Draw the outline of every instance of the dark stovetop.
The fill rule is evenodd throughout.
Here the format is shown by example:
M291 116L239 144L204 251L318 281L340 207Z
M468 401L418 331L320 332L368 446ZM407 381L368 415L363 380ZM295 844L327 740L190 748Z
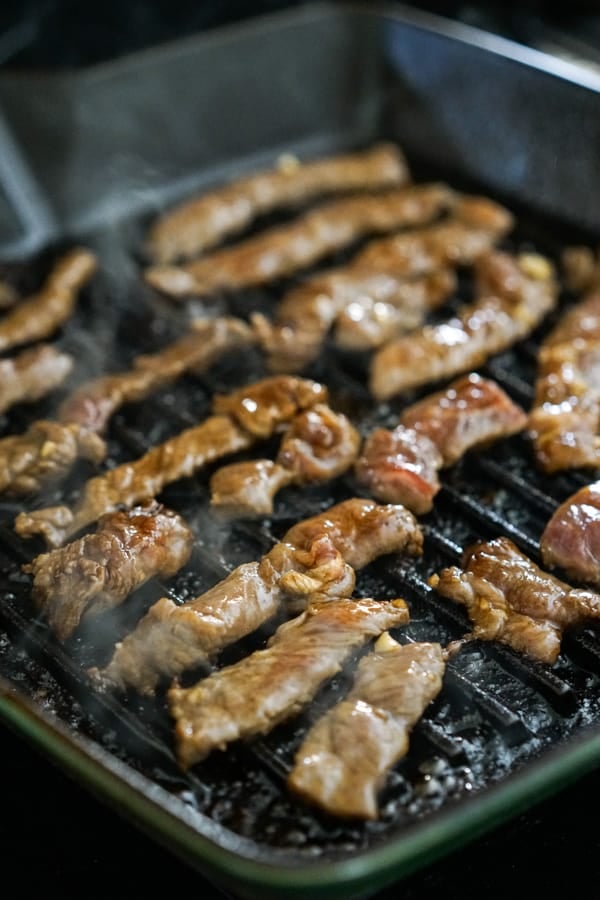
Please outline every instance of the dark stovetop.
M140 898L154 894L157 884L165 884L179 895L225 896L204 881L203 877L121 819L6 729L0 727L0 757L3 775L0 839L4 884L12 880L11 897L31 897L48 890L64 897L103 896L130 889ZM585 892L600 879L600 838L586 815L591 799L600 796L600 771L586 777L507 824L377 896L379 900L400 896L405 900L424 900L440 896L465 899L522 895L533 882L537 894L546 900ZM172 0L116 2L105 0L96 11L72 0L4 0L0 14L0 64L22 69L89 65L230 21L295 5L277 0L191 3ZM433 3L412 4L482 27L527 44L595 67L600 65L600 5L573 2L557 13L545 3Z

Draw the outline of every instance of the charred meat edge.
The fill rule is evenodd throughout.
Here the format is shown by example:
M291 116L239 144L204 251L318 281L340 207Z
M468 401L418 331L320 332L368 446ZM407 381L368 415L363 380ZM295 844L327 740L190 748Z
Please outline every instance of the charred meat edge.
M352 196L327 202L299 216L290 223L270 228L229 247L218 250L186 265L162 265L148 267L143 275L150 286L174 298L209 295L217 291L262 285L305 268L371 234L383 233L427 222L436 216L447 201L449 189L442 185L425 185L398 188L380 194Z
M287 779L288 788L307 802L334 816L371 820L378 819L378 796L392 767L408 753L411 731L427 707L441 691L446 664L442 647L437 643L416 643L401 645L386 632L377 640L373 650L359 661L351 690L311 726L295 754L293 767Z
M133 591L154 576L171 577L189 560L193 544L193 534L181 516L154 500L131 510L110 513L100 519L95 533L86 535L64 547L40 554L21 569L33 577L32 598L37 608L42 611L59 640L66 641L77 628L82 618L92 618L124 601Z
M402 151L394 144L381 142L365 150L319 158L303 162L289 155L281 157L276 168L251 174L193 198L182 201L158 217L149 229L145 245L147 255L157 263L170 263L194 257L250 226L256 218L279 208L291 208L319 197L343 192L373 190L410 182L410 172Z
M353 652L385 631L406 624L409 619L408 609L403 600L380 601L366 598L333 600L311 604L300 616L281 624L264 649L255 651L238 662L213 673L188 689L173 685L168 692L169 709L175 724L176 756L184 771L201 761L214 750L223 750L232 742L267 733L281 722L299 713L314 697L321 686L340 671Z
M72 315L79 292L89 281L96 271L98 264L96 256L87 248L77 247L69 251L55 263L45 282L38 292L22 300L0 320L0 352L16 346L47 338L57 331Z
M233 391L230 395L216 395L213 401L214 414L198 425L185 430L153 448L134 461L125 463L87 481L83 486L78 503L73 509L63 505L20 513L15 519L15 530L22 538L40 534L50 547L57 547L104 514L157 496L166 485L195 473L202 467L229 454L247 449L259 440L270 436L301 409L328 398L326 388L314 381L287 376L272 376Z
M502 536L489 541L477 543L466 549L463 555L462 567L451 566L432 576L429 583L440 594L465 607L475 628L462 639L496 640L543 663L552 664L559 658L563 630L600 618L600 595L588 590L575 589L539 567L516 547L509 538Z
M478 297L474 302L465 305L459 315L437 325L426 325L412 334L390 342L374 353L370 364L369 385L372 394L377 401L388 400L406 391L478 368L490 357L507 349L530 334L556 306L558 298L558 286L552 264L544 257L534 254L511 255L497 250L478 258L474 265L478 283Z
M423 534L413 515L405 507L379 504L360 498L352 498L292 526L274 548L259 561L241 565L219 583L197 598L180 605L164 597L153 605L129 635L116 645L111 661L104 669L91 672L99 687L123 690L130 686L143 694L152 694L161 678L178 676L183 671L209 662L226 646L255 631L278 612L284 600L288 609L304 608L308 594L349 595L354 587L347 571L360 569L380 556L396 552L418 557L422 552Z

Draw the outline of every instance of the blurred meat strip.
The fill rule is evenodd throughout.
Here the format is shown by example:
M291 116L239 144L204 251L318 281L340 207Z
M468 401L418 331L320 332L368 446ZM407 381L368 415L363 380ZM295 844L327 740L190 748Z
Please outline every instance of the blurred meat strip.
M452 566L430 577L429 584L442 595L465 607L475 628L462 639L497 640L541 662L552 664L558 659L564 629L600 618L600 596L590 591L575 589L540 568L526 556L506 537L499 537L490 541L474 544L463 553L462 568Z
M205 371L227 352L249 345L253 339L251 329L242 320L231 317L220 317L213 319L193 321L188 332L158 352L134 358L131 368L126 371L104 375L82 385L66 398L59 409L58 418L64 423L76 423L99 434L103 433L110 417L124 404L139 402L164 387L170 384L187 372L199 373Z
M36 606L44 614L57 637L63 641L70 637L83 619L95 617L105 610L116 606L153 576L171 577L189 560L193 543L193 535L181 516L154 501L131 510L114 512L100 518L96 533L86 535L64 547L36 556L32 562L23 566L23 571L33 576L32 596Z
M374 353L370 370L370 390L378 401L387 400L406 391L478 368L490 357L507 349L530 334L556 305L558 297L558 285L552 264L544 257L534 254L513 255L499 251L493 251L478 258L474 263L477 282L477 299L464 307L459 315L437 325L427 325L413 333L390 342Z
M238 662L213 673L187 689L174 684L168 691L169 710L175 723L176 754L179 763L185 771L215 750L223 750L232 742L268 733L280 723L296 715L309 704L321 687L341 670L353 653L386 630L406 624L409 619L408 609L403 600L380 601L365 599L341 599L312 603L297 617L280 625L265 649L255 651Z
M157 218L149 230L146 247L149 257L158 263L170 263L196 256L249 226L260 216L278 209L293 208L322 196L346 192L374 190L404 184L410 180L410 174L404 155L398 147L390 143L381 143L362 151L319 158L302 162L291 156L283 156L276 168L255 173L178 204Z
M4 480L0 475L0 489L19 493L39 490L49 482L64 478L80 457L99 463L105 457L106 447L99 435L103 433L110 417L123 404L139 401L175 380L187 371L202 372L224 354L233 349L248 345L252 340L250 327L238 319L220 318L196 323L187 334L156 354L137 357L129 371L104 376L86 383L69 395L59 408L58 421L53 424L43 421L33 423L25 434L0 441L0 459L5 455L8 460ZM42 440L45 429L52 427L52 436ZM0 401L4 386L0 385ZM24 353L36 354L32 350Z
M335 816L371 820L378 819L378 796L392 767L407 754L411 731L427 707L441 691L445 669L444 653L439 643L413 643L402 646L385 631L377 640L373 649L360 660L350 692L326 712L311 728L295 754L294 764L287 780L288 788L308 802Z
M121 465L89 480L84 484L76 507L58 506L20 513L15 520L15 529L20 536L27 538L37 534L43 536L49 546L56 547L104 514L158 496L165 486L177 480L191 476L204 466L227 455L249 448L258 440L270 436L300 410L327 398L327 389L315 382L290 376L273 376L234 391L231 395L216 396L213 403L214 414L199 424L183 431L151 449L138 459Z
M556 326L544 340L539 350L534 399L529 418L529 431L536 463L544 471L549 473L582 467L599 467L600 461L600 287L567 310Z
M450 266L469 265L479 256L493 247L513 226L513 217L506 209L483 197L448 195L449 218L421 229L373 240L347 264L315 275L288 292L278 304L272 323L265 315L255 313L251 318L271 371L299 371L318 356L331 327L336 345L351 350L370 350L421 325L430 311L436 308L456 289L456 277Z
M73 357L45 343L25 349L15 356L0 359L0 414L4 412L17 403L37 401L61 385L72 371L73 365Z
M33 295L18 302L16 306L0 319L0 351L49 337L61 327L72 315L79 292L88 282L97 269L97 260L95 255L87 249L78 247L71 250L56 262L41 289Z
M352 196L327 202L299 216L289 223L272 227L234 245L215 251L198 260L181 266L161 265L148 267L145 272L146 281L153 287L175 298L206 295L222 290L232 290L265 284L305 268L371 234L384 233L428 222L436 218L450 204L452 193L449 188L439 184L401 187L381 194Z
M55 421L39 419L32 423L25 432L0 439L0 493L6 492L14 495L34 493L66 476L79 458L98 463L104 459L106 452L104 441L98 436L76 425L63 425Z
M416 514L422 514L431 510L434 498L440 487L438 471L454 464L469 450L488 446L494 441L511 436L523 430L527 422L526 414L495 381L472 373L458 378L446 388L432 394L406 408L400 416L400 424L394 429L377 428L366 439L355 465L355 474L359 484L378 500L404 504Z
M563 502L547 522L540 540L543 563L550 568L560 567L570 578L600 586L600 480L579 489Z
M330 481L348 470L356 458L361 442L360 434L345 415L335 412L324 404L317 404L312 408L299 413L291 422L282 439L279 451L275 460L263 459L246 461L223 466L213 474L210 481L211 505L220 514L228 518L270 515L273 511L274 497L279 490L288 485L307 485Z
M278 613L284 601L288 610L298 611L306 606L307 598L350 596L354 588L354 572L380 556L394 552L417 556L422 553L423 535L416 521L407 509L352 498L293 526L261 561L242 564L224 579L199 597L180 605L165 597L153 605L130 634L117 644L111 661L103 670L93 669L90 673L101 687L123 690L130 686L143 694L153 694L161 678L172 678L183 672L211 661L222 649L255 631Z

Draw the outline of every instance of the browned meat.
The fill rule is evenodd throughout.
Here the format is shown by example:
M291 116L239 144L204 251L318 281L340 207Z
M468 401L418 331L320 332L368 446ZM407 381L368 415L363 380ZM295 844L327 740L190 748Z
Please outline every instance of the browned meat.
M296 753L293 768L287 780L288 788L305 800L331 814L345 818L378 819L378 795L391 768L408 752L410 733L426 708L441 690L445 668L444 653L438 643L419 643L400 645L385 632L377 641L373 651L360 660L352 689L346 697L335 705L311 728Z
M397 275L388 269L362 268L355 262L347 266L314 277L289 291L278 305L273 323L262 313L252 313L251 320L271 371L300 371L317 357L332 326L344 337L338 342L359 350L385 336L395 336L421 324L428 313L449 296L456 283L454 274L447 268L409 281L404 274Z
M498 640L542 662L553 664L559 655L563 629L600 617L600 596L590 591L575 589L540 568L528 558L506 537L500 537L485 543L478 543L466 550L462 562L462 569L453 565L430 577L430 584L443 596L465 606L475 628L464 639Z
M375 429L365 440L354 469L357 482L376 499L384 502L402 504L416 514L421 515L431 510L434 498L440 488L438 473L444 461L435 444L426 436L401 425L392 430L383 428Z
M85 459L97 463L105 457L105 445L101 438L75 425L66 426L50 420L36 420L23 434L11 435L0 439L0 493L5 492L16 494L34 493L53 482L60 480L68 473L78 458Z
M133 509L109 514L100 519L95 533L86 535L62 548L38 555L31 563L23 566L23 571L33 575L32 597L36 605L44 614L59 639L64 641L72 635L83 618L95 617L105 610L121 603L137 588L154 576L171 577L189 560L193 543L193 534L180 516L154 502Z
M259 216L280 208L291 208L321 196L358 190L363 191L400 185L410 180L410 174L404 157L398 146L382 143L363 151L302 162L292 158L283 158L277 168L256 173L179 204L158 218L149 231L146 249L152 259L163 264L195 256L247 227Z
M165 597L156 602L128 636L116 645L112 659L104 669L92 669L90 673L100 688L123 690L129 687L147 695L153 694L161 678L171 678L185 671L209 662L224 648L261 627L277 613L282 603L289 600L291 608L304 608L307 596L325 598L351 595L355 582L354 570L347 565L329 538L322 535L315 539L308 550L299 550L287 542L278 543L261 561L241 564L227 577L199 597L180 605Z
M377 400L386 400L405 391L477 368L491 356L507 349L530 334L533 330L556 305L558 290L553 268L545 257L530 254L514 257L509 254L496 251L476 260L475 266L479 282L478 299L464 307L460 315L440 324L426 326L414 333L390 342L373 355L370 372L370 390Z
M0 351L20 345L47 338L60 328L72 314L78 294L96 271L97 263L95 255L85 248L74 248L57 262L40 290L32 296L22 300L0 320Z
M218 469L210 480L211 504L220 514L228 517L268 515L273 512L274 497L279 490L288 485L303 485L328 481L346 472L354 461L359 450L361 439L360 434L345 415L333 411L326 404L318 404L294 418L284 435L276 461L262 459L231 464Z
M210 320L195 320L186 334L155 354L140 356L134 359L132 368L127 371L105 375L82 385L63 402L59 410L59 420L65 423L77 423L96 433L103 433L110 417L124 404L138 402L171 383L187 372L199 373L205 371L227 352L246 346L252 341L252 333L249 327L239 319L224 317Z
M472 374L460 377L447 387L406 408L401 415L399 425L393 430L381 428L375 430L365 441L355 467L356 479L378 500L403 504L418 515L429 512L440 486L438 471L457 462L468 450L516 433L525 427L527 416L494 381Z
M539 352L534 401L530 413L528 426L536 462L542 470L549 473L581 467L598 467L600 463L600 319L600 290L596 290L570 308L543 342Z
M259 628L277 612L284 600L288 611L303 609L310 598L350 596L354 586L354 572L380 556L392 552L402 552L416 556L422 552L423 535L414 517L402 507L382 506L355 498L336 505L317 515L294 525L261 561L244 564L202 596L178 606L166 597L154 604L132 632L116 646L112 660L104 670L93 670L92 674L101 686L121 689L130 686L144 694L152 694L161 676L171 677L213 658L225 647Z
M551 568L560 567L568 576L577 580L600 586L600 482L595 482L580 489L562 503L548 521L540 539L542 558L545 565Z
M429 313L437 308L455 292L457 284L456 273L451 269L442 267L438 270L409 280L391 276L381 272L373 276L381 290L368 288L346 304L334 320L333 337L335 345L343 349L356 351L373 350L395 337L413 330L421 325ZM387 292L383 287L387 282Z
M230 415L240 426L258 438L267 438L291 421L301 411L312 407L319 403L327 403L328 391L325 386L313 380L291 376L282 375L269 377L241 388L227 395L216 395L213 400L213 413Z
M445 467L456 463L468 450L488 445L493 441L513 435L523 430L528 420L523 409L511 400L505 391L492 379L482 377L475 372L455 379L447 388L434 393L405 409L400 416L401 424L431 439L440 452Z
M318 535L324 533L329 536L347 563L355 569L361 569L380 556L392 553L405 553L411 556L420 556L423 548L423 535L419 524L412 513L401 505L381 504L368 499L353 497L291 527L284 539L296 547L306 549Z
M85 482L76 506L72 509L63 505L19 513L15 521L15 529L21 537L28 538L39 533L50 547L59 547L72 536L102 516L121 507L130 508L135 504L158 495L168 483L193 475L197 470L224 455L248 448L254 439L226 416L212 416L199 425L185 430L149 451L134 461L125 463Z
M12 405L23 402L33 402L43 397L61 385L71 372L73 367L73 359L69 354L62 352L47 344L40 344L20 352L16 357L0 359L0 414L9 409Z
M237 244L214 252L196 261L180 266L165 265L151 266L145 270L146 281L155 288L175 298L207 295L219 290L231 290L254 285L261 285L300 270L370 234L383 233L427 222L438 214L448 196L449 190L441 185L422 185L398 188L384 193L348 197L327 202L301 215L290 223L270 228Z
M421 229L373 240L346 265L315 276L287 293L277 307L274 321L270 322L263 314L253 314L252 320L271 371L299 371L317 356L332 325L336 342L347 349L371 349L422 324L428 312L435 308L455 289L455 276L448 266L470 264L509 230L513 221L510 212L485 198L455 195L448 191L439 193L440 209L450 207L453 214L446 220Z
M261 437L269 436L268 427L273 431L294 416L302 403L308 404L312 397L316 402L327 391L315 382L283 376L274 376L215 399L214 410L226 410L229 414L214 414L196 426L185 430L153 448L136 460L121 465L89 480L84 485L75 509L63 505L18 514L14 528L20 536L28 538L36 534L42 535L49 546L56 547L104 514L122 507L129 508L141 501L156 497L167 484L192 475L206 465L229 454L247 449Z
M351 653L386 630L405 624L410 617L404 600L378 601L371 599L344 599L313 604L296 618L281 625L270 640L266 649L256 651L235 664L213 673L190 688L172 686L168 693L169 710L175 722L176 754L182 768L187 769L202 760L215 749L224 750L229 743L269 732L281 722L299 713L312 699L322 685L340 671Z

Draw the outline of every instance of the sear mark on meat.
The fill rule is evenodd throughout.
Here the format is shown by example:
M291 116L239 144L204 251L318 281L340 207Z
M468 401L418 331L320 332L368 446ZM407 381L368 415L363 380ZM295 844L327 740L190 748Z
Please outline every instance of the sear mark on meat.
M513 219L509 212L486 198L456 195L443 186L432 185L423 199L438 198L439 212L446 208L452 209L448 219L421 229L373 240L346 265L318 274L287 293L277 307L273 322L257 312L250 317L271 371L300 371L317 357L332 326L335 344L346 349L369 350L421 325L430 311L438 307L455 289L456 277L450 266L470 264L485 251L489 250L512 227Z
M43 488L64 478L79 458L98 464L105 456L105 442L98 436L76 425L65 425L49 420L35 420L24 433L0 438L0 493L4 492L17 495L35 493Z
M139 402L164 387L172 383L188 371L197 374L205 371L227 352L249 345L253 341L251 329L241 320L228 317L221 317L210 320L197 320L191 323L189 331L180 338L156 353L136 357L131 368L127 371L103 375L80 386L60 405L58 419L64 423L76 423L101 435L105 430L109 419L122 405Z
M28 538L39 533L50 547L56 547L104 514L122 507L129 508L141 501L156 497L169 483L191 476L203 467L229 454L248 449L260 438L266 437L296 414L300 403L308 403L312 397L315 401L327 391L313 381L283 376L273 376L234 391L231 395L215 397L214 410L227 410L228 414L215 413L198 425L185 430L153 448L134 461L125 463L87 481L83 486L78 502L73 509L63 505L19 513L15 521L15 530L21 537Z
M344 599L312 604L302 614L279 627L265 649L255 651L237 663L216 671L190 688L173 685L168 692L169 709L175 724L176 753L179 764L185 770L201 761L214 750L223 750L232 742L267 733L281 722L298 714L313 698L321 686L339 672L352 653L385 631L405 624L410 616L403 600L381 601L367 599Z
M131 687L144 695L152 695L161 679L172 678L189 669L210 663L222 649L260 628L278 613L283 602L288 602L291 609L304 608L307 596L325 598L351 595L355 582L354 570L345 563L341 555L327 536L321 535L315 539L308 550L299 550L285 541L278 544L259 561L242 564L220 582L197 598L180 605L165 597L158 600L140 621L131 633L116 645L112 658L105 668L89 671L99 688L123 690Z
M528 429L536 462L545 473L552 473L580 467L597 468L600 464L600 328L600 287L568 310L543 342L539 350L534 399L530 412Z
M429 583L440 594L465 607L475 628L462 639L497 640L543 663L553 664L559 656L563 630L600 618L600 595L587 590L575 589L540 568L526 556L507 537L499 537L488 542L477 543L466 550L462 560L462 568L452 566L431 577Z
M430 512L435 496L440 489L439 470L454 464L469 450L486 446L496 440L516 434L526 427L527 416L522 408L513 402L503 389L493 380L472 373L455 380L446 388L432 394L406 408L400 416L400 424L394 429L379 428L367 437L355 465L355 474L359 484L378 500L403 504L418 515Z
M128 511L120 511L101 517L95 533L86 535L64 547L36 556L32 562L23 566L23 571L33 576L32 596L36 606L46 617L50 626L61 641L67 640L77 628L82 618L88 619L121 603L136 589L154 576L171 577L190 559L194 536L181 516L154 501Z
M276 614L284 601L287 610L299 611L305 607L309 597L350 596L354 587L354 572L380 556L394 552L417 556L422 553L423 535L415 518L405 508L379 504L353 497L293 526L261 561L243 564L207 592L179 606L167 598L162 598L152 606L131 633L116 645L112 660L104 670L92 672L100 687L122 689L132 687L142 694L153 694L161 677L172 677L212 659L225 647L253 632Z
M249 226L257 217L281 208L291 208L319 197L344 192L374 190L402 184L410 180L410 173L401 149L390 143L380 143L365 150L302 162L292 157L283 157L277 168L252 174L194 198L182 202L160 216L149 229L145 251L154 262L170 263L196 256Z
M14 357L0 359L0 414L4 413L12 406L19 403L37 401L62 385L73 369L74 358L66 353L60 351L48 344L39 344L22 351Z
M87 249L77 247L65 254L54 266L40 290L30 297L23 299L0 320L0 351L49 337L61 327L71 316L80 290L86 285L97 269L97 260L95 255Z
M401 646L386 632L377 641L373 650L360 660L350 692L313 725L295 754L294 764L287 781L288 788L307 802L332 815L344 818L373 820L378 818L378 796L392 767L408 753L411 731L427 707L441 691L445 669L444 652L438 643L415 643Z
M595 482L578 490L562 503L547 522L540 540L543 564L551 568L559 567L570 577L580 581L600 586L600 482Z
M345 415L335 412L324 404L318 404L300 413L293 419L283 437L276 460L261 459L230 464L217 470L210 479L211 505L221 515L228 518L269 515L273 512L274 497L279 490L288 485L306 485L333 480L348 470L356 458L360 445L360 434Z
M530 334L557 304L558 288L553 268L546 258L531 253L517 257L498 251L494 251L476 260L475 267L478 283L478 298L472 303L465 305L459 315L437 325L426 325L412 334L390 342L374 353L370 368L370 391L377 400L383 401L409 390L480 367L488 358L507 349Z
M398 188L379 194L352 196L327 202L299 216L290 223L270 228L229 247L218 250L198 260L178 267L170 265L152 266L145 270L145 279L154 288L177 299L193 296L205 296L220 290L235 290L245 287L262 285L305 268L371 234L379 234L425 223L440 213L440 200L448 197L449 189L443 186L418 185Z

